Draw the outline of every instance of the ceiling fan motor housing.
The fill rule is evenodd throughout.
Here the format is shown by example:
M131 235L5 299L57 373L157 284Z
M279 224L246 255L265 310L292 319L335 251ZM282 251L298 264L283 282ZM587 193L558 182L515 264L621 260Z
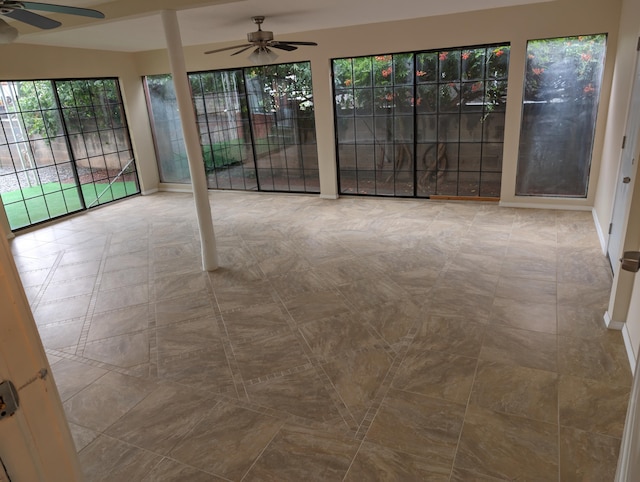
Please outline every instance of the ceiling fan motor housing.
M21 3L17 1L0 1L0 14L6 14L18 9L24 9L24 5Z
M274 37L273 32L269 31L258 30L258 31L248 33L247 36L249 42L262 43L272 41Z

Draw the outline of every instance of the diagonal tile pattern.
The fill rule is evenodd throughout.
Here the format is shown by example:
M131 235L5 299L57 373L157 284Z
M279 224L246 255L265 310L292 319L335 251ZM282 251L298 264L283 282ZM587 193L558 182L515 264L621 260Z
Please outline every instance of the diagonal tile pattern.
M203 274L191 195L168 193L133 198L20 234L10 243L65 407L87 480L291 481L438 480L446 481L563 480L613 480L631 379L621 334L604 329L602 320L611 287L611 272L599 248L590 213L502 208L495 204L356 198L327 201L314 196L221 192L211 192L211 199L221 267Z

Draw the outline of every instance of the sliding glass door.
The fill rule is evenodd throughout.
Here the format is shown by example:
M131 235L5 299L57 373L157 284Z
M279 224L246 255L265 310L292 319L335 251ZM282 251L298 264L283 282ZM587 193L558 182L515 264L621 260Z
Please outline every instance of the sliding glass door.
M317 193L320 189L310 65L308 62L261 66L239 69L189 73L193 101L196 112L208 185L209 189L222 189ZM147 94L161 181L167 183L190 183L189 171L178 114L173 84L169 75L146 76Z
M333 60L334 93L340 194L350 194L407 197L441 197L498 198L500 193L509 53L509 44L453 48L440 50L337 59Z
M0 194L12 230L18 229L131 195L140 193L127 126L117 79L85 79L57 81L46 80L5 82L0 83Z

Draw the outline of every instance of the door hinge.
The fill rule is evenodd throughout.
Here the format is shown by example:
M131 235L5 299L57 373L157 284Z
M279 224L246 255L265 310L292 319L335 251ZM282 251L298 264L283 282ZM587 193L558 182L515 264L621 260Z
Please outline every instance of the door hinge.
M610 223L609 225L608 234L611 234L612 232L613 227L613 223Z
M624 149L626 145L626 136L627 135L623 136L622 145L622 149Z

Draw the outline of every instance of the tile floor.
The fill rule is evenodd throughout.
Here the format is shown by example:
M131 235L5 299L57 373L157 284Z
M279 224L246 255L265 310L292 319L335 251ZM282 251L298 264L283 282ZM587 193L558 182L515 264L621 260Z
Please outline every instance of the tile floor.
M590 212L504 209L492 204L361 198L322 200L315 196L220 192L211 193L221 268L211 273L201 272L192 197L168 192L129 199L20 235L11 244L49 358L88 481L194 481L217 480L332 481L417 480L468 481L522 480L605 481L613 479L631 381L630 371L620 332L606 330L602 322L611 283L610 271L601 252Z

